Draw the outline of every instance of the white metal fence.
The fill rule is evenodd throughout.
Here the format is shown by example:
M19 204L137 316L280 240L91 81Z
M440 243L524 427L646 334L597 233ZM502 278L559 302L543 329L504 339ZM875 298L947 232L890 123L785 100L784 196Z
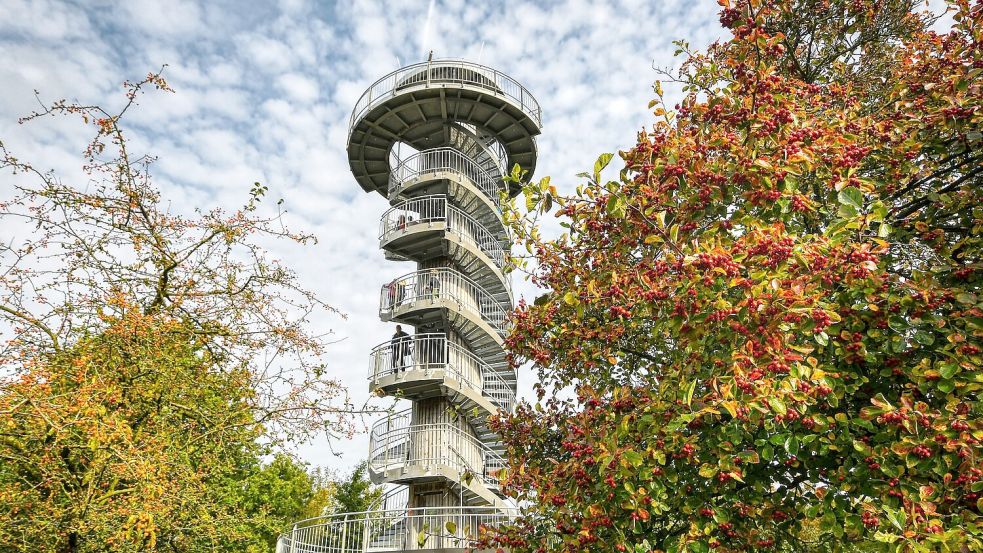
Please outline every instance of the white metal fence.
M379 472L397 468L424 468L438 466L447 467L457 472L462 480L471 479L482 482L487 487L498 487L498 472L505 467L505 460L476 438L452 423L409 424L410 410L394 414L376 423L371 430L369 464L374 471Z
M519 510L472 506L456 506L381 510L333 515L299 522L278 538L276 553L353 553L388 552L408 550L431 550L472 547L481 536L484 529L497 527L515 521Z
M503 338L507 335L507 305L497 300L481 286L461 273L449 268L430 268L416 271L398 278L382 286L380 294L380 314L386 318L398 307L418 302L450 301L456 303L460 309L470 311L478 315Z
M439 60L410 65L399 69L381 78L368 88L359 99L354 108L350 119L349 137L357 121L369 110L380 103L397 95L400 91L408 88L422 86L426 87L452 84L477 87L489 92L496 96L506 98L532 118L538 126L542 126L541 108L533 96L519 83L507 75L490 67L459 60Z
M453 172L461 175L468 179L500 209L500 192L507 191L507 187L500 175L495 175L481 168L475 161L454 148L443 147L420 151L402 160L390 173L388 195L392 197L397 194L407 181L426 173L443 172Z
M425 227L431 227L436 224L444 224L447 231L458 236L461 241L472 245L481 251L493 261L500 270L505 267L505 251L500 241L487 229L465 211L449 203L445 195L429 195L405 200L386 211L380 219L379 239L384 243L404 234Z
M421 371L428 374L438 371L442 371L482 394L499 407L503 412L511 412L515 402L515 394L513 389L503 377L487 363L461 345L448 341L444 333L426 333L392 339L375 347L371 352L368 379L374 387L382 377L394 374L398 371L409 370Z

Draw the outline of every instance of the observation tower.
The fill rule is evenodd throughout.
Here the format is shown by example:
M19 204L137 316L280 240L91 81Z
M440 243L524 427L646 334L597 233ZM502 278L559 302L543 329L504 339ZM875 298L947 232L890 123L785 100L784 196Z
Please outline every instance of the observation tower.
M488 426L489 416L514 408L517 376L505 359L506 316L512 307L512 293L505 267L510 238L502 220L501 199L519 193L502 179L515 163L532 175L537 157L535 137L542 129L539 103L517 81L494 69L465 61L434 60L401 68L377 81L359 99L350 118L347 153L354 178L366 192L377 192L389 201L379 223L379 244L388 260L406 262L414 268L391 282L380 283L379 316L405 333L386 338L370 352L368 383L370 391L409 400L412 406L372 425L367 472L375 483L387 485L377 509L361 513L347 513L298 522L278 539L280 553L351 553L416 550L464 551L472 546L481 526L495 526L516 516L499 488L498 473L504 466L502 441Z

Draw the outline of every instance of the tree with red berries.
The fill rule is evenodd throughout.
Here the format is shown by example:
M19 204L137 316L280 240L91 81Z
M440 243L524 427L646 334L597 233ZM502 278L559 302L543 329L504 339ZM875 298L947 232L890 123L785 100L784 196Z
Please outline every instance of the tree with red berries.
M661 85L655 84L654 124L624 153L620 179L601 179L613 155L602 155L574 193L561 195L548 179L524 185L525 213L513 208L508 219L532 258L516 260L547 293L532 304L518 306L508 342L514 364L530 361L538 372L541 405L524 405L496 422L510 451L504 489L531 505L515 525L489 534L489 543L515 551L656 551L841 550L845 547L916 551L981 549L983 498L983 405L980 401L983 337L983 134L983 3L951 0L952 29L941 35L929 29L934 20L901 1L722 0L721 21L734 35L702 52L688 51L677 77L686 97L674 109L664 106ZM542 238L536 221L553 213L567 231L557 239ZM574 390L571 399L543 399L546 389ZM816 10L827 20L806 22Z

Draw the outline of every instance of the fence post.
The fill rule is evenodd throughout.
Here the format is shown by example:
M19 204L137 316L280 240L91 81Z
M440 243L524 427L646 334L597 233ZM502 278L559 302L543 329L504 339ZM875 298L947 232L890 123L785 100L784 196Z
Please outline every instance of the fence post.
M349 514L346 514L344 518L343 523L341 542L341 550L345 551L347 547L347 535L348 525L347 525Z
M296 553L296 540L297 526L298 525L294 524L292 529L291 534L290 553Z

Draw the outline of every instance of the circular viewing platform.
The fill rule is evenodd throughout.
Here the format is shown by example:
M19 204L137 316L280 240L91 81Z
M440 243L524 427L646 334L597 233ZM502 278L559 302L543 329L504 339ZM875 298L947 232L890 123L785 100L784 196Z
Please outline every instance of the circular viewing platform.
M349 120L348 154L351 170L362 189L387 194L390 178L390 153L395 143L402 142L418 150L425 150L449 144L448 123L468 125L489 136L494 136L507 156L506 168L517 164L531 175L535 169L537 148L534 137L540 133L542 124L540 106L533 96L514 79L492 68L469 62L453 60L437 60L412 65L396 70L373 84L358 101Z

